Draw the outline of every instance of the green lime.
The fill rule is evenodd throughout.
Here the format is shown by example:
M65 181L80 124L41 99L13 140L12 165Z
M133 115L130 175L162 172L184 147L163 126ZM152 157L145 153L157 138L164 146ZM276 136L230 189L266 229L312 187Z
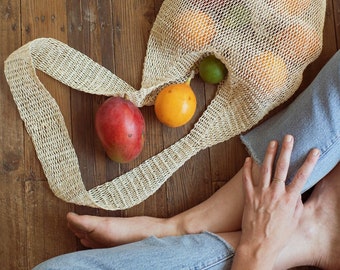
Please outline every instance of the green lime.
M236 5L235 5L227 12L226 16L226 20L225 23L228 28L238 28L246 26L251 23L251 10L244 5L240 4Z
M227 73L227 70L224 64L218 59L213 55L212 55L205 57L199 64L199 74L203 81L207 83L213 84L217 84L221 82L225 77Z

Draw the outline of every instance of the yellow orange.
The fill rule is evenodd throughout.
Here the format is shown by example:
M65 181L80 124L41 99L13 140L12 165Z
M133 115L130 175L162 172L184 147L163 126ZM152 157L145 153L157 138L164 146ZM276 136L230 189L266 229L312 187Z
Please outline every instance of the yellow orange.
M288 73L286 63L281 57L274 54L270 51L266 51L259 54L248 60L245 66L245 71L244 69L246 79L263 90L269 94L278 89L284 86L287 80Z
M187 10L182 12L176 20L174 24L174 28L175 38L178 43L182 48L191 50L194 49L200 49L205 46L209 44L213 39L216 34L216 27L215 22L211 16L204 12L199 10Z
M183 125L187 123L193 116L196 110L196 97L190 85L190 77L187 82L179 84L175 84L169 85L162 89L156 98L154 107L156 115L159 121L166 125L170 127L178 127Z
M307 26L303 26L299 24L293 24L282 30L274 37L276 46L277 46L278 50L283 57L295 62L303 61L309 58L313 58L320 52L322 45L322 41L320 35L312 28Z

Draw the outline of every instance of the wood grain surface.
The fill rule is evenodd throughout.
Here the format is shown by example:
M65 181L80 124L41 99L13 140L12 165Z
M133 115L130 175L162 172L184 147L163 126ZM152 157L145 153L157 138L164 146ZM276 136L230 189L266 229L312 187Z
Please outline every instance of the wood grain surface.
M78 213L106 216L121 216L148 215L160 217L169 217L202 202L227 181L240 169L247 154L238 137L200 152L190 160L179 170L152 196L144 202L128 210L111 212L68 204L56 198L50 190L30 139L20 118L4 75L4 61L16 48L38 37L52 37L62 41L92 58L138 89L141 81L143 65L149 33L163 0L99 0L95 1L63 0L0 0L0 69L0 228L0 268L5 270L30 269L37 264L51 257L83 248L66 226L65 214L70 210ZM100 96L94 96L76 91L39 72L38 76L57 101L63 114L77 153L84 182L88 189L122 174L186 135L215 94L215 87L203 83L199 78L195 78L192 83L198 98L198 110L192 123L181 128L173 129L165 127L156 120L152 107L145 107L141 109L146 121L147 137L143 152L136 160L129 164L119 165L108 160L95 134L93 121L96 110L105 98ZM327 11L324 32L324 47L321 56L307 68L299 92L307 86L327 61L340 48L340 0L327 0ZM289 101L275 111L287 105Z

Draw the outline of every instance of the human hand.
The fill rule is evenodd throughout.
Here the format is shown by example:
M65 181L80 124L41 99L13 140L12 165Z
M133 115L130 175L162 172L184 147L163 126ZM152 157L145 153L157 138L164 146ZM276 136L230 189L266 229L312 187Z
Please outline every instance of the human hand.
M317 161L319 154L318 149L313 149L308 155L305 161L298 171L290 184L286 186L285 181L288 171L290 158L293 146L293 136L287 135L284 139L281 151L278 158L275 170L273 170L273 165L277 149L277 142L273 141L268 145L267 151L257 180L252 173L252 162L251 158L247 158L244 165L243 174L243 178L245 198L245 204L242 225L242 233L239 245L236 251L236 258L239 253L243 253L241 257L245 254L249 258L261 258L262 267L267 267L264 269L270 269L279 253L292 235L297 226L303 211L303 206L300 193L302 189ZM251 269L257 269L255 266Z

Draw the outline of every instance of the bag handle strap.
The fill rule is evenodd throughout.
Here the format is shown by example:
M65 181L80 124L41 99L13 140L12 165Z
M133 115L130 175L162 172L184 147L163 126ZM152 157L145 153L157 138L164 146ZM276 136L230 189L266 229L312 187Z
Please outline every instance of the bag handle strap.
M5 62L5 74L21 117L32 140L50 187L56 196L68 202L111 210L124 209L131 207L143 201L157 190L175 171L200 150L225 140L241 132L237 124L239 120L219 113L218 107L225 107L224 113L233 109L227 104L231 97L216 96L189 134L168 148L157 154L130 171L112 180L87 191L82 180L79 167L78 159L68 133L64 120L57 103L37 77L35 69L42 71L72 88L93 94L112 96L127 96L134 104L143 105L143 98L154 89L144 89L144 92L137 91L118 77L85 55L54 39L41 38L32 41L11 54ZM228 91L220 91L220 93L228 93ZM218 129L220 134L215 134ZM211 113L212 109L216 113Z

